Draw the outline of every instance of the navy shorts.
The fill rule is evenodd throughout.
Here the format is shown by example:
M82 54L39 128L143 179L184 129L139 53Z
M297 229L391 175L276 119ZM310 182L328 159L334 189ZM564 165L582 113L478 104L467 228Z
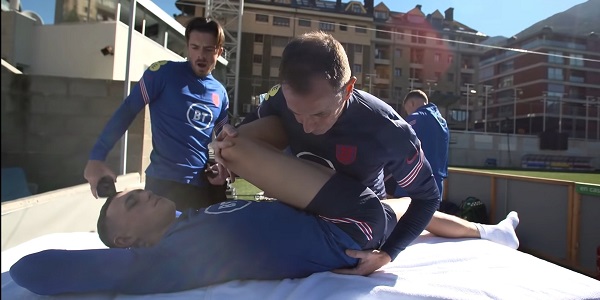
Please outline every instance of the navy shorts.
M317 215L323 219L333 223L353 238L362 249L377 249L384 243L386 238L394 227L396 222L396 217L388 206L382 204L377 196L372 190L355 180L340 174L335 173L317 194L313 200L306 208L307 211Z

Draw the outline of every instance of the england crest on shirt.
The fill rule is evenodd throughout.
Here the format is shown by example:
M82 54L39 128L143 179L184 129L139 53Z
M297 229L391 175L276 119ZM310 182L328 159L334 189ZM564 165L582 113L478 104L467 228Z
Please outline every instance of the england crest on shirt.
M348 145L338 145L340 144L336 145L336 160L342 164L347 165L351 164L356 160L357 148L356 146Z

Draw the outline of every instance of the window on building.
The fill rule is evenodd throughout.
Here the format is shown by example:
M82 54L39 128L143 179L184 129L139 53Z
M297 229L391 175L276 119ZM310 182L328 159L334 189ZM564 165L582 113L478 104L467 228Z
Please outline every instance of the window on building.
M319 24L319 29L323 31L330 32L334 32L335 30L335 24L330 22L322 21Z
M439 53L435 53L434 56L434 62L440 62L441 56L441 54Z
M454 56L452 55L448 55L447 62L448 64L452 64L454 61Z
M267 15L260 14L256 14L255 17L255 21L258 22L263 22L268 23L269 21L269 16Z
M394 87L394 93L393 97L398 99L401 98L402 92L402 87Z
M298 21L298 25L302 27L311 27L311 22L310 20L300 19Z
M404 40L405 35L403 30L399 30L395 31L399 34L397 34L399 39L402 40Z
M385 11L375 11L374 14L374 18L377 19L381 19L385 20L388 19L388 13Z
M254 42L259 43L263 43L264 37L262 34L255 34L254 38Z
M422 64L424 63L424 49L421 49L411 48L411 52L410 61L411 63Z
M354 64L353 67L353 72L354 74L358 74L362 73L362 65L360 64Z
M274 16L273 19L273 24L274 26L289 27L290 25L290 19L288 18Z
M410 68L410 78L411 78L422 81L423 75L423 71L422 69L414 68Z
M569 57L569 61L571 66L584 66L583 55L579 54L571 54Z
M548 79L557 80L564 80L563 71L563 69L559 68L548 68Z
M355 30L356 33L367 33L367 29L366 26L360 25L356 25Z
M353 13L362 13L363 11L363 10L360 4L356 3L352 5L351 9Z
M579 70L572 69L569 76L569 80L570 82L581 83L585 83L585 74L586 72Z
M357 53L362 53L363 51L363 45L356 44L355 46L354 44L354 51Z
M501 78L500 78L499 82L499 86L500 88L509 87L513 86L513 75L508 75L510 76L505 76Z
M494 76L494 66L492 65L488 65L490 66L482 67L480 68L479 72L479 76L481 80L486 80Z
M281 57L273 56L275 57L271 57L270 66L272 69L274 68L278 69L280 65L281 61Z
M342 23L340 24L339 25L340 31L347 31L347 24Z
M473 69L474 67L471 57L463 56L462 62L461 64L463 69Z
M453 109L451 110L450 111L450 116L451 120L457 122L461 122L466 120L466 110L461 110Z
M289 40L289 38L288 37L278 36L273 36L272 39L272 46L275 47L284 47L288 44Z
M402 57L402 53L403 53L402 49L396 48L394 54L395 52L395 57L398 58Z
M563 53L558 51L549 51L548 54L548 63L563 64L564 62L563 56L562 58Z
M411 42L413 43L417 43L418 39L418 31L414 30L412 30L411 33Z
M426 40L425 35L426 37L426 33L422 31L418 31L417 34L418 32L418 43L421 44L426 44Z
M510 61L506 61L500 64L499 65L499 73L502 73L510 71L514 69L514 61L512 60L508 60Z
M438 34L437 33L436 38L437 38L436 43L438 45L443 45L442 35Z
M255 55L257 54L253 55L253 63L260 64L262 64L262 55Z
M454 82L454 73L447 73L447 81L450 82Z
M402 75L402 69L400 68L395 68L394 71L394 76L397 77L401 77Z
M564 85L560 84L550 83L548 85L548 92L559 93L562 95L563 94L565 89Z

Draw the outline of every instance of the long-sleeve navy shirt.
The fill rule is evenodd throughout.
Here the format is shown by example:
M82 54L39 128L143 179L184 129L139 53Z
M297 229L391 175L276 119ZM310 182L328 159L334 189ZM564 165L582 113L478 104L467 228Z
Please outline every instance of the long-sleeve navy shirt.
M274 115L281 119L289 140L289 149L294 155L320 163L355 179L371 189L382 199L386 197L384 181L384 169L390 172L396 180L398 186L406 190L412 199L409 209L400 220L386 242L381 249L390 255L392 260L413 241L425 228L439 206L440 195L429 164L425 157L419 140L410 125L398 115L394 109L383 101L366 92L354 90L342 114L330 130L321 135L307 134L288 107L279 85L270 90L257 110L245 118L244 124L260 118Z

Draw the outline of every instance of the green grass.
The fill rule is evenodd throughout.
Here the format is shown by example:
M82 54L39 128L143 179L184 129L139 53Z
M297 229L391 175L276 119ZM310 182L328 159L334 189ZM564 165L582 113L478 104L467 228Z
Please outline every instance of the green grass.
M595 184L600 184L600 174L594 173L582 173L568 172L546 171L517 170L491 169L460 168L452 167L451 169L467 170L478 171L483 171L492 173L514 175L533 177L550 179L554 179L572 181L584 183Z
M461 168L452 167L451 169L482 171L500 174L516 175L523 176L542 178L563 180L594 184L600 184L600 174L592 173L579 173L567 172L545 171L515 170L491 169ZM261 191L261 190L243 179L237 178L233 185L235 188L239 199L250 200L255 200L254 195Z
M256 187L245 180L240 178L237 178L233 184L232 184L235 189L238 196L238 199L247 200L255 200L255 199L254 195L259 192L262 191Z

